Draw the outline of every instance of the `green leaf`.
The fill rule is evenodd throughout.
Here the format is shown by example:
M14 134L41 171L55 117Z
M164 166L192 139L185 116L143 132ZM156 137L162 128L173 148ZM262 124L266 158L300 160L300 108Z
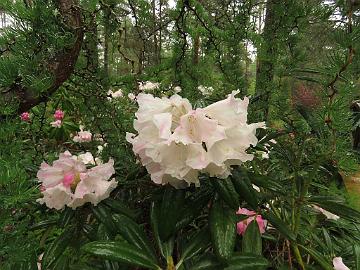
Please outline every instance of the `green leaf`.
M306 246L299 245L299 247L306 251L317 263L319 263L324 270L333 270L333 269L332 265L328 263L328 262L321 254L314 250L310 248L304 247Z
M218 270L223 268L222 264L218 262L215 256L211 254L206 254L199 259L199 260L194 263L190 269L191 270Z
M109 207L115 212L121 214L122 214L134 220L136 219L137 215L136 213L121 202L111 198L109 198L103 201L103 203Z
M38 230L47 228L56 224L58 222L55 220L43 220L45 221L41 221L33 225L28 229L32 230Z
M205 227L194 235L188 242L181 254L180 260L181 262L189 259L198 254L202 251L206 249L210 244L210 233L208 227ZM180 262L177 266L177 269L181 264Z
M234 256L230 259L227 261L228 267L224 268L224 270L263 270L267 269L268 265L268 261L263 257L249 254L250 255L238 255Z
M355 270L360 270L360 245L353 245L353 249L355 262Z
M107 260L117 261L124 264L132 266L143 267L149 269L162 270L153 259L148 257L142 250L133 245L123 242L101 241L93 242L84 245L82 248L85 252L95 255Z
M294 241L296 240L296 236L295 235L290 229L287 224L286 224L279 218L273 214L269 212L264 212L263 211L262 216L270 222L274 228L275 228L286 238L292 241Z
M247 227L244 235L242 241L242 249L243 253L250 253L256 255L262 255L262 242L261 235L259 229L258 223L254 220L250 222L250 223Z
M253 209L256 209L258 205L257 192L252 186L246 171L242 168L238 168L232 172L232 174L231 178L236 190L240 196L240 198L245 200Z
M209 189L203 188L201 188L186 199L184 206L181 210L181 212L179 220L176 225L176 229L177 231L185 227L186 226L201 214L201 213L208 204L210 200L213 196L213 192Z
M219 259L228 259L232 254L234 249L236 236L236 221L235 212L231 209L226 206L219 200L215 200L210 211L210 217L209 217L211 237L215 253Z
M273 191L278 192L283 192L283 186L277 181L276 181L265 175L261 175L249 172L248 171L248 176L251 182L257 186L263 188Z
M221 198L225 202L232 208L237 210L239 207L239 196L235 189L235 188L230 178L224 179L211 178L210 181Z
M58 223L60 227L64 228L65 227L69 224L71 220L74 215L75 211L70 208L66 207L62 212L59 219Z
M114 236L116 234L117 228L112 218L111 212L106 208L104 204L100 204L96 206L91 206L91 209L94 215L99 222L103 223L105 227L110 234Z
M152 246L145 233L139 225L131 219L123 215L114 215L113 217L116 227L117 225L117 230L122 237L131 244L132 244L142 250L150 257L155 261L156 261L155 251L154 250Z
M61 234L56 240L52 242L49 248L45 250L43 258L42 263L43 264L45 269L51 268L57 261L61 256L70 243L73 239L74 233L74 228L68 227L68 229Z
M159 229L160 238L163 240L167 240L175 233L176 229L176 224L178 221L180 214L179 208L180 210L183 206L185 197L185 190L178 190L172 187L167 186L163 195L160 211L160 223L158 223Z

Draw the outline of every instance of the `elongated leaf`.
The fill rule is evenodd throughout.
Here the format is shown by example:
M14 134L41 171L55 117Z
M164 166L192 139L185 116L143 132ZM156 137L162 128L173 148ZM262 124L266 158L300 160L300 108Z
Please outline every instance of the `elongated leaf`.
M223 269L223 265L219 262L218 261L214 255L210 254L206 254L203 256L197 261L195 263L190 269L191 270L216 270Z
M254 220L250 222L250 223L247 227L244 235L242 241L242 249L243 253L248 253L256 255L262 255L262 242L261 235L259 229L258 223Z
M92 206L91 208L94 215L99 222L103 223L105 227L110 234L114 236L116 233L117 229L112 218L111 212L107 209L105 205L101 204L100 204L96 206Z
M66 207L63 212L62 212L58 222L60 227L64 228L65 227L69 224L75 213L71 208Z
M283 191L283 186L277 181L275 181L269 177L264 175L261 175L249 172L248 175L249 178L252 183L259 187L267 189L273 191L282 193Z
M174 234L176 229L176 225L180 216L180 210L183 206L185 197L185 190L178 190L169 186L165 188L161 204L160 214L160 218L161 222L158 224L160 237L162 240L166 240L170 238Z
M136 219L137 215L136 213L121 202L113 199L111 198L109 198L103 201L103 203L107 205L109 207L115 212L121 214L122 214L134 220Z
M252 208L256 209L258 205L257 192L252 186L246 171L242 168L238 168L238 169L233 171L232 174L231 178L236 190L240 196L240 198L246 201Z
M212 190L203 188L193 194L190 198L186 198L186 200L184 206L181 210L181 212L179 220L176 225L176 231L180 230L186 226L196 218L198 217L203 210L208 204L213 195Z
M239 196L235 189L235 188L230 178L224 179L211 178L210 180L211 184L212 184L222 200L227 203L230 207L236 210L239 206Z
M45 269L50 269L57 261L61 256L72 240L74 235L74 228L69 228L65 231L54 241L52 243L49 248L45 250L45 252L42 261L43 264Z
M148 269L152 269L159 270L161 269L154 260L148 257L142 250L138 248L133 245L122 242L100 241L92 242L84 245L82 248L85 252L98 256L104 259L110 260L117 261L124 264L132 266L144 267Z
M328 262L328 260L324 258L321 254L314 250L310 248L300 245L298 246L305 251L318 263L319 263L324 270L333 270L333 269L332 265Z
M210 225L211 237L215 253L219 259L228 259L232 254L234 249L236 236L236 221L235 212L231 209L224 205L220 200L213 201L213 204L210 213Z
M229 266L223 269L226 270L263 270L267 269L268 265L268 261L263 257L254 255L236 255L227 261L228 265Z
M353 248L355 263L355 270L360 270L360 245L354 245Z
M37 230L44 229L56 224L58 222L55 220L43 220L45 221L41 221L33 225L28 229L32 230Z
M122 215L114 215L113 217L117 230L121 236L131 244L132 244L142 250L150 257L154 259L156 261L155 251L154 250L152 246L145 233L139 225L131 219L126 216Z
M210 233L208 227L203 228L203 229L196 233L196 235L191 238L183 250L181 256L180 261L184 261L189 259L198 254L202 251L206 249L210 244Z
M264 212L263 211L262 216L270 222L274 228L275 228L286 238L292 241L295 241L296 237L295 235L290 229L287 224L286 224L279 218L273 214L269 212Z

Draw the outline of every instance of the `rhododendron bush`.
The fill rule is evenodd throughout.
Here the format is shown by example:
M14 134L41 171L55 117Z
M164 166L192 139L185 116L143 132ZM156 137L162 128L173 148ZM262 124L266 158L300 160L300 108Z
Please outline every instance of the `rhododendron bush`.
M359 1L237 1L95 0L89 1L67 0L0 0L0 270L296 270L333 270L360 269L360 122Z

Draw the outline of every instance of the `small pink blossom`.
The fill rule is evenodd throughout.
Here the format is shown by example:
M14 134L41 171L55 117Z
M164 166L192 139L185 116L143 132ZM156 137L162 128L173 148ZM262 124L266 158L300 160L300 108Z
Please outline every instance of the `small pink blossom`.
M62 121L61 120L57 120L55 121L50 123L51 126L56 128L60 128L62 125Z
M70 187L73 182L74 182L75 176L74 174L70 172L71 173L67 173L65 174L62 182L65 187Z
M90 142L92 139L92 133L91 135L90 131L83 131L82 127L81 130L77 133L78 134L74 136L73 141L76 142L81 143L86 142Z
M250 223L252 221L255 219L258 224L260 233L262 234L266 231L265 230L267 224L267 220L264 220L261 215L256 214L256 212L249 210L245 208L239 208L239 210L235 213L239 215L244 215L248 216L248 218L237 223L237 233L240 235L244 235L245 231L246 231L247 227Z
M22 121L26 122L30 122L30 113L29 112L25 112L21 114L20 117Z
M341 257L335 257L333 260L333 262L334 270L350 270L343 262Z
M54 114L54 118L57 120L62 120L64 117L64 112L62 110L58 109L57 109Z

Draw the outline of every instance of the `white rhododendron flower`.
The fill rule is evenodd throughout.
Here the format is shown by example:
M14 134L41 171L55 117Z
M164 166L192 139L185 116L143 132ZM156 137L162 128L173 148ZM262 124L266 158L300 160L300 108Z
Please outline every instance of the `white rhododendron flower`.
M54 161L52 166L48 165L47 163L43 162L39 171L38 170L37 177L42 184L41 189L43 198L36 200L41 203L45 203L47 207L54 208L58 210L64 208L66 205L74 209L88 202L96 205L101 201L107 198L112 190L118 185L115 179L108 181L115 172L113 167L114 161L111 160L107 163L88 169L83 161L84 157L72 156L70 152L66 151L60 155L58 160Z
M320 207L316 205L312 205L314 209L315 209L320 212L324 215L325 215L327 219L334 220L338 220L340 217Z
M108 97L107 98L110 102L114 97L114 99L118 98L123 97L123 93L121 89L117 90L119 91L114 92L111 90L110 89L107 93Z
M77 133L78 134L74 136L73 139L74 142L82 143L85 142L90 142L92 139L92 135L90 131L83 131L83 127L81 125L79 133L78 131Z
M134 127L138 134L127 133L126 138L133 146L133 150L138 156L141 162L147 169L151 176L152 181L158 184L170 184L178 188L186 187L191 184L199 185L198 175L201 171L215 177L225 178L231 174L230 166L240 164L253 159L253 155L245 152L252 145L256 145L258 140L255 135L256 129L265 127L264 123L247 124L247 107L249 102L247 98L241 99L234 97L238 92L234 91L227 99L215 103L205 108L198 108L194 110L188 100L175 94L169 98L158 98L148 94L139 94L137 98L139 108L135 115Z
M347 267L343 262L341 257L335 257L333 260L333 264L334 270L349 270L351 269Z
M132 93L129 93L128 96L129 99L133 101L134 100L136 99L136 95Z
M160 83L155 83L148 81L144 82L139 82L139 90L142 91L151 91L159 88L160 87Z
M176 94L181 92L182 90L180 86L176 86L175 88L174 86L174 91Z
M198 89L203 95L207 96L205 95L211 95L214 90L213 87L209 87L201 85L199 87L198 85Z
M78 155L77 157L75 156L73 156L74 159L78 159L77 160L82 162L86 165L88 164L95 165L95 161L93 156L90 152L86 152L86 153Z

